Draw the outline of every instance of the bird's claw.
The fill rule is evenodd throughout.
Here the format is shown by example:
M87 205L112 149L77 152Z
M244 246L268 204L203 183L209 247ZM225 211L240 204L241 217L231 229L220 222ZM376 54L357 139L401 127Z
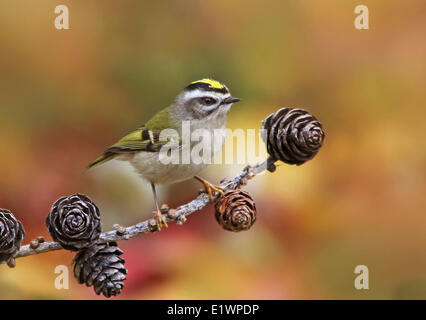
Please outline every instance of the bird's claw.
M158 230L158 231L162 231L161 230L164 225L167 229L168 225L165 218L161 212L160 210L155 212L155 219Z
M211 202L213 202L215 193L223 194L225 191L225 189L220 186L214 185L203 179L198 177L195 178L200 181L203 185L208 196Z
M210 184L207 188L206 186L206 190L208 194L210 201L213 202L214 198L214 193L219 193L221 195L226 191L221 187L216 185L212 185Z

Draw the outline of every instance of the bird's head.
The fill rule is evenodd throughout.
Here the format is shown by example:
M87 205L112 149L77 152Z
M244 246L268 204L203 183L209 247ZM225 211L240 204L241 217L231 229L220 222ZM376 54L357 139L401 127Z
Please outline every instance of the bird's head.
M230 110L232 104L241 100L240 99L232 97L227 86L217 81L208 78L192 82L176 97L175 104L175 110L180 116L181 120L203 119L214 118L221 115L226 116Z

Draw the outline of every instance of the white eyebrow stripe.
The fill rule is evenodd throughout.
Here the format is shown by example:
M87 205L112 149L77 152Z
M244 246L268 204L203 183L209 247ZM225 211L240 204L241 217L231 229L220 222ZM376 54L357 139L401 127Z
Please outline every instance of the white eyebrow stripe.
M195 98L204 97L208 97L217 98L219 95L222 99L227 97L231 95L228 93L222 94L224 93L215 92L211 92L199 89L194 89L196 90L192 90L185 93L185 97L184 98L185 100L189 100Z

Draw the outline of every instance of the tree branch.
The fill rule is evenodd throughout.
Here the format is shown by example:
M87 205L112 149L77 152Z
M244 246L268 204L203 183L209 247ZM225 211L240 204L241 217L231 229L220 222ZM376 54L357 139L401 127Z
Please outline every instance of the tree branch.
M101 234L97 243L104 243L112 241L127 240L142 233L152 232L157 231L156 225L154 219L149 219L120 230L112 230ZM226 179L221 182L220 186L226 190L238 188L246 184L248 180L268 169L270 171L274 170L273 160L270 158L253 167L247 166L242 173L232 179ZM210 203L210 199L206 193L201 193L197 198L186 204L180 206L174 210L174 215L169 215L165 217L167 222L175 221L179 224L185 222L187 216L202 209ZM21 247L19 251L15 254L14 259L32 255L39 254L51 251L64 249L58 242L51 241L53 242L47 242L39 243L36 248L32 248L29 244Z

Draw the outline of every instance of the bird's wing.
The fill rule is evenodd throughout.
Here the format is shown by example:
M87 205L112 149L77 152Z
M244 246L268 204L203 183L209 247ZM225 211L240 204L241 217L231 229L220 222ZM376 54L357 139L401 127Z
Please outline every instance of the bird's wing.
M106 152L120 153L124 153L142 151L149 151L154 152L159 150L163 144L168 141L159 141L159 134L154 133L154 131L150 130L143 126L128 134L118 141L118 142L107 149Z
M92 168L93 167L104 163L112 159L119 154L129 153L133 153L141 151L152 152L158 152L162 146L169 142L169 140L164 141L160 141L160 131L155 129L149 129L145 126L143 126L126 135L116 143L107 149L106 149L104 153L89 165L88 168ZM178 145L182 142L178 141Z

